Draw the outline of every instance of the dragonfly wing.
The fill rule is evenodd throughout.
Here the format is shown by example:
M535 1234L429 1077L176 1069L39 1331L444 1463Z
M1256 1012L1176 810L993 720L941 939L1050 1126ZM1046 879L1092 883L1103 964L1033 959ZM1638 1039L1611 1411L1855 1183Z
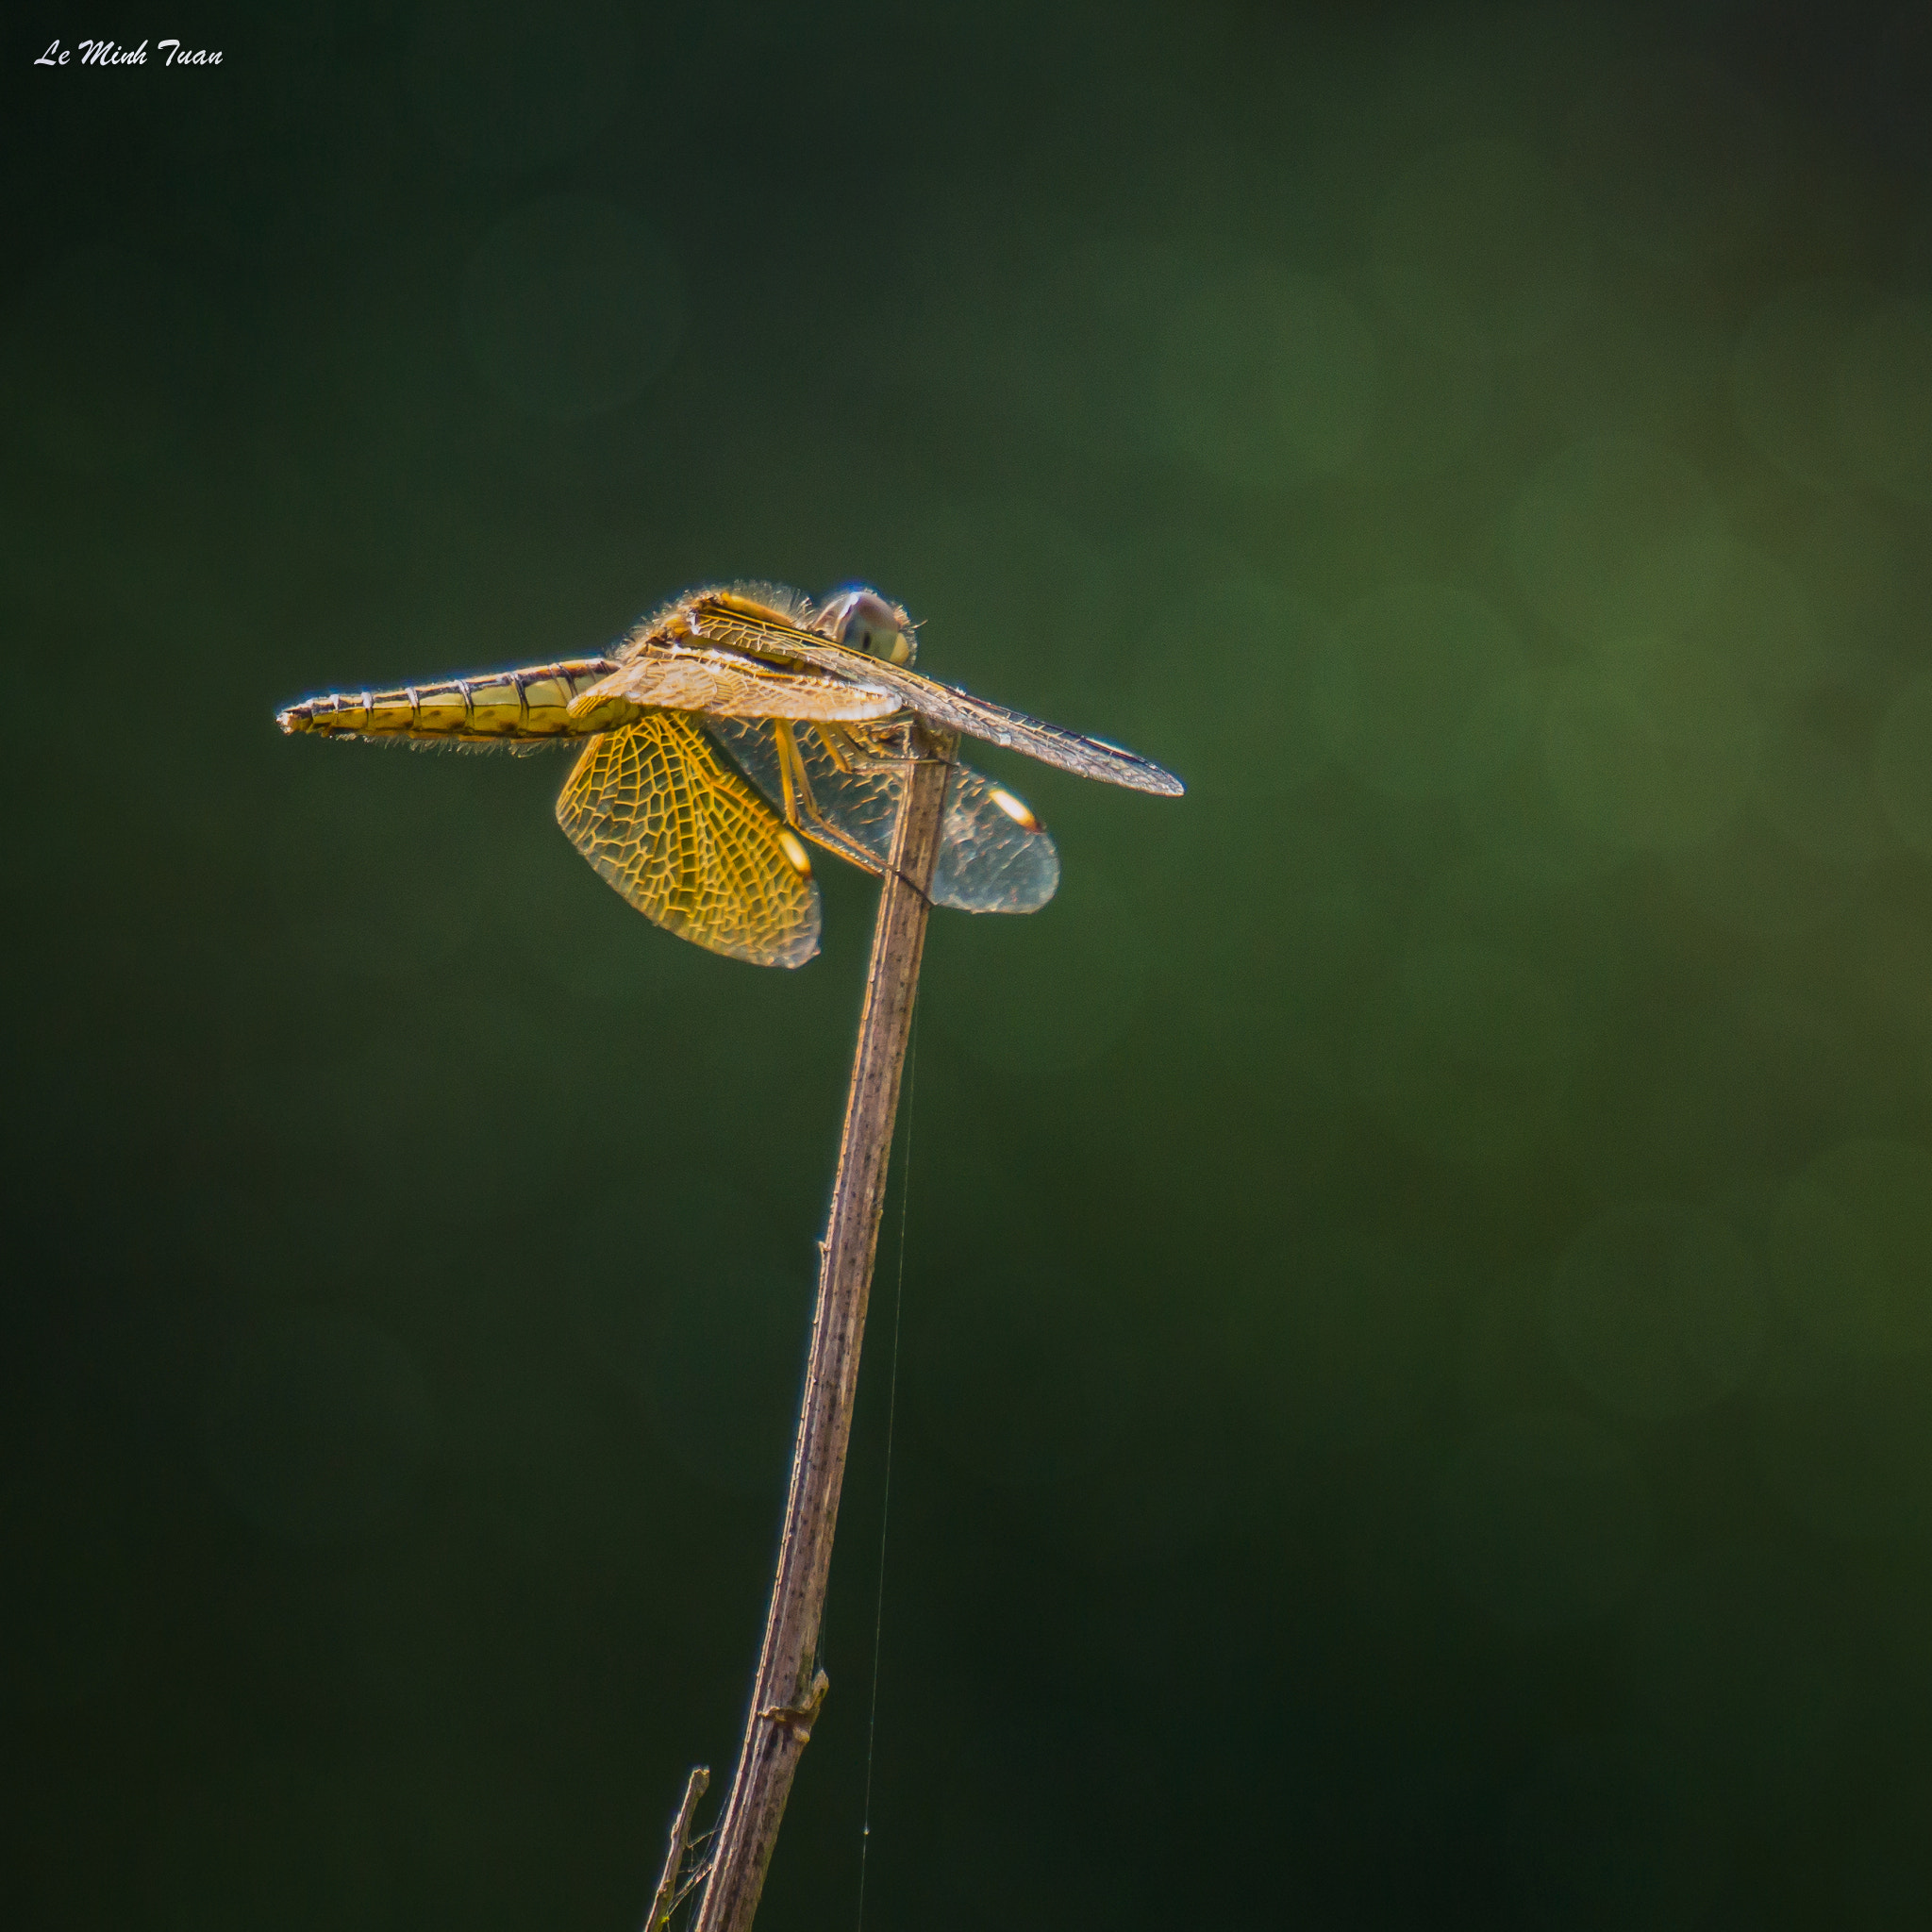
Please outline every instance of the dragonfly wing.
M1058 884L1059 867L1055 843L1022 800L970 767L956 763L949 777L940 851L931 894L935 904L971 912L1031 913L1051 899ZM800 801L799 829L837 855L877 873L887 864L904 790L904 767L859 754L840 763L817 731L795 732L810 801ZM708 718L705 726L780 812L785 809L784 784L774 729L766 724ZM812 824L814 810L824 828Z
M1180 796L1185 789L1180 780L1151 760L1126 749L1040 721L899 667L888 665L875 682L897 694L907 708L947 728L1022 752L1041 761L1083 776L1158 795Z
M756 964L795 968L819 951L822 908L803 849L741 774L706 738L691 716L649 710L634 723L591 740L564 787L556 808L559 825L596 872L631 905L665 929L715 952Z
M1018 796L964 764L956 764L948 786L941 846L931 893L936 903L973 912L1027 913L1037 910L1054 896L1059 880L1059 861L1054 841Z
M673 644L644 648L619 665L575 702L583 708L614 698L641 707L742 717L778 717L849 721L877 718L900 708L898 698L857 680L794 667L787 668L724 651Z
M948 728L1020 751L1040 760L1087 777L1160 795L1180 795L1185 789L1180 780L1156 763L1129 750L1037 720L858 651L827 637L759 613L738 599L701 598L692 606L691 620L703 636L742 650L792 659L841 679L892 693L901 706Z
M898 770L889 765L872 765L841 771L816 732L797 729L793 736L806 770L812 804L824 825L813 824L811 812L800 810L798 829L829 850L877 874L888 861L903 783ZM781 816L787 808L776 733L771 723L707 716L703 726Z
M729 591L708 592L693 598L688 608L688 620L695 635L730 647L778 659L801 659L808 649L832 641L823 632L811 631L746 597ZM874 661L863 653L834 644L842 663L824 666L839 675L855 669L860 673Z

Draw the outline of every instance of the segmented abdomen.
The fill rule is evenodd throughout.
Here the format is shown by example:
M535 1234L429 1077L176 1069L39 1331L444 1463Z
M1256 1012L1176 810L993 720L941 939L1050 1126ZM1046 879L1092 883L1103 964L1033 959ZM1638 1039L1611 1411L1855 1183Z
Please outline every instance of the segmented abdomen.
M607 658L573 660L425 683L390 691L340 692L305 700L279 712L277 721L285 732L359 737L401 737L472 741L491 741L589 736L635 716L635 707L620 699L573 718L567 710L573 699L618 668Z

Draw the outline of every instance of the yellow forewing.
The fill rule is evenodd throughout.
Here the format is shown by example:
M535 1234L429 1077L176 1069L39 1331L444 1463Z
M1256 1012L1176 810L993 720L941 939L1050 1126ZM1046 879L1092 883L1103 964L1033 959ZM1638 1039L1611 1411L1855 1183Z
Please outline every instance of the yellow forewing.
M745 779L726 763L689 715L651 710L625 726L590 741L558 799L557 821L596 872L631 905L665 929L715 952L755 964L796 967L818 952L821 923L819 896L800 847Z

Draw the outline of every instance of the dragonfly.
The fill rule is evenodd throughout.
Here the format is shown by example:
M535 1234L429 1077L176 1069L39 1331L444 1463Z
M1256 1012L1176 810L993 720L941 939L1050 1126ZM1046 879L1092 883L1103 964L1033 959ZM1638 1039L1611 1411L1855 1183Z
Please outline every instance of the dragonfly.
M435 741L471 746L581 743L555 809L561 829L603 879L655 924L716 954L759 965L797 968L819 952L823 913L806 841L875 874L885 870L909 769L904 724L914 717L1082 775L1158 795L1181 795L1181 780L1136 752L1018 713L914 671L916 629L905 609L870 587L848 588L820 602L784 586L749 582L701 588L669 601L601 654L379 691L341 691L296 702L276 714L282 731L333 738ZM1057 849L1038 817L1016 793L957 760L948 774L932 903L974 912L1029 913L1051 900L1060 877Z

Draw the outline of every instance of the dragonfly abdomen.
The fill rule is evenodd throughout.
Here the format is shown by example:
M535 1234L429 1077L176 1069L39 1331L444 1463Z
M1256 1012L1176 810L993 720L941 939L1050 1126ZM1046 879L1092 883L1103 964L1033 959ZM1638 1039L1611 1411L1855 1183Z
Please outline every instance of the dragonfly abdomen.
M608 659L591 658L435 681L391 690L338 692L305 700L279 712L277 721L285 732L364 738L394 737L476 742L585 737L635 717L636 708L621 698L572 717L571 702L617 668Z

